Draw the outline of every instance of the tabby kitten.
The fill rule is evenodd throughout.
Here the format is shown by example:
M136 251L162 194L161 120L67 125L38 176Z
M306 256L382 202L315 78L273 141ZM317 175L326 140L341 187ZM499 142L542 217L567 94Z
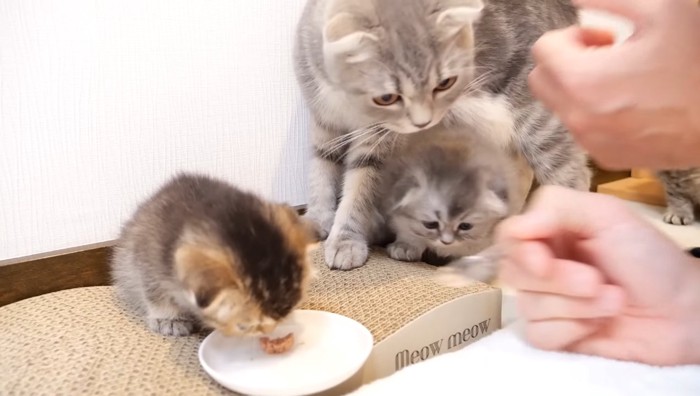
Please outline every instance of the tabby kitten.
M424 257L427 249L434 256L448 262L482 251L493 243L493 234L498 223L509 215L519 212L523 207L533 179L531 170L524 160L518 161L517 155L508 156L494 146L466 133L431 129L423 133L412 135L401 149L395 159L388 162L383 178L383 195L382 210L386 216L389 229L396 238L387 248L388 255L396 260L419 261ZM493 270L476 269L475 273L481 274L477 280L488 281L497 272Z
M688 169L659 171L657 175L665 189L666 204L667 208L663 218L664 221L670 224L681 225L687 225L692 224L695 220L695 211L700 205L700 168L692 168Z
M227 335L254 335L269 332L298 305L310 279L311 269L306 250L314 243L311 228L304 223L293 209L283 204L271 203L226 183L206 176L182 173L176 176L138 207L133 217L124 224L111 263L113 282L119 296L135 308L144 317L150 330L165 335L184 336L202 328L214 328Z
M533 66L530 51L532 44L546 31L578 23L577 9L567 0L309 0L299 22L294 53L296 76L312 115L311 139L314 149L310 174L310 191L307 216L317 227L321 236L326 238L325 259L330 268L349 269L364 265L368 252L367 244L374 215L369 208L377 193L377 184L385 161L392 156L394 135L416 133L440 125L477 131L506 151L516 150L528 161L539 184L555 184L585 190L589 188L591 174L585 153L577 146L563 125L532 97L527 84L527 77Z

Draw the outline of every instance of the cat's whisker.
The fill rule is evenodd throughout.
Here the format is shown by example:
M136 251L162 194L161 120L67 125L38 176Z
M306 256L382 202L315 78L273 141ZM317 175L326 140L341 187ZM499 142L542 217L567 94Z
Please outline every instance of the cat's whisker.
M378 149L386 137L392 134L393 134L393 132L386 129L382 129L379 133L380 135L376 142L372 145L368 151L363 155L363 159L366 159L373 155L375 150Z
M482 85L484 83L490 79L493 75L493 72L487 71L478 76L478 77L471 81L464 87L463 92L468 95L469 94L478 91Z
M334 139L325 145L325 149L331 152L335 152L340 149L349 145L353 141L369 133L371 133L371 129L365 129L361 130L358 130L357 133L353 133L353 132L343 135L339 138Z
M363 139L359 143L352 146L346 151L342 157L343 158L344 158L351 153L349 152L356 150L372 140L374 138L379 135L384 131L388 131L384 128L375 128L374 130L373 128L373 133L367 136ZM364 154L361 158L365 159L368 157Z
M359 128L354 130L340 135L326 142L326 145L330 144L332 145L340 142L344 142L348 139L358 134L364 133L369 129L374 128L382 123L375 123L364 127Z
M397 133L392 133L391 151L393 152L396 148L398 142L399 142L401 135Z
M334 142L328 148L328 142L325 147L325 149L331 152L335 152L345 146L347 146L359 139L373 134L377 128L379 128L381 124L377 123L365 128L358 129L343 135L338 138L332 139L329 143Z
M352 150L356 147L361 146L366 142L370 140L380 131L381 127L374 127L367 130L363 133L356 136L347 142L348 146L346 153ZM359 140L360 140L359 144L354 144Z

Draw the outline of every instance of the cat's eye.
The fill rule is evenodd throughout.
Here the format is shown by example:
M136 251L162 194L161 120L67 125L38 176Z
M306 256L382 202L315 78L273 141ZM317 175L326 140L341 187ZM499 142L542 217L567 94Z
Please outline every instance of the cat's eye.
M435 89L437 91L444 91L449 89L454 85L457 80L457 77L450 77L439 82Z
M387 94L373 98L374 103L380 106L389 106L398 102L401 98L401 96L397 94Z
M472 229L473 227L473 225L469 223L460 223L458 227L460 231L468 231Z
M424 227L428 229L434 230L439 228L439 223L434 221L432 222L423 222Z

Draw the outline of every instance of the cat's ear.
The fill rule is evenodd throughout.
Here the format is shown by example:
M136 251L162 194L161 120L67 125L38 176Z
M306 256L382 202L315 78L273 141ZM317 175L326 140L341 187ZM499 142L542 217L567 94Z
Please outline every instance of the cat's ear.
M299 214L298 210L286 204L279 204L274 207L273 212L274 219L276 223L282 231L284 235L288 238L292 246L300 250L305 249L309 249L320 241L320 234L314 223Z
M361 63L372 57L376 51L376 44L378 40L376 36L363 30L356 17L349 13L345 12L341 12L330 18L323 28L323 46L326 62L332 65L338 62L343 62L349 64Z
M482 0L469 0L458 6L449 8L438 14L436 21L438 33L443 42L456 44L459 48L470 48L474 46L474 40L473 25L480 17L484 8L484 4Z
M188 292L193 300L192 302L201 308L205 308L212 304L222 291L226 289L240 289L242 286L233 272L233 258L226 250L213 246L200 244L184 243L177 247L174 256L174 268L175 276Z
M399 209L416 200L417 195L424 189L427 184L427 176L423 173L414 169L406 172L398 179L392 190L392 203L391 210Z

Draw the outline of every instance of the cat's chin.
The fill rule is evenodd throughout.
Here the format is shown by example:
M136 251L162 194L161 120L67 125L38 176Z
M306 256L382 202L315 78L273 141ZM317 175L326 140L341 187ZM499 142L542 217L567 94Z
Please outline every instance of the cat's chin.
M396 127L392 128L388 128L390 129L396 133L404 135L408 135L413 134L424 131L429 129L433 126L431 124L431 126L423 128L411 127L404 127L400 128Z

